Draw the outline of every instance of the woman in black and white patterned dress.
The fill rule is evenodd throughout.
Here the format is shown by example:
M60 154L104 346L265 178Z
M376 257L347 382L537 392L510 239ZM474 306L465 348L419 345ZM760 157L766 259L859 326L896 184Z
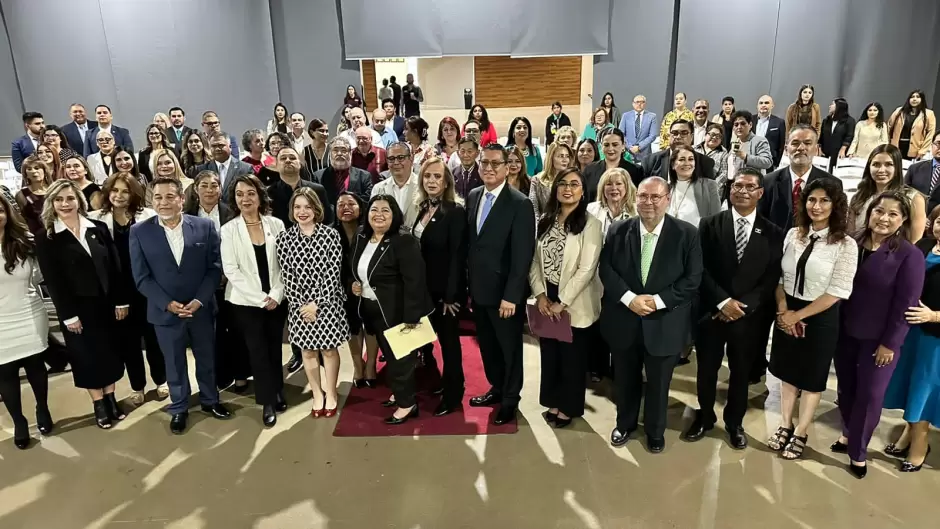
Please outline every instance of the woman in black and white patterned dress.
M321 224L325 208L311 188L298 187L289 203L289 219L297 224L278 235L276 242L278 260L280 264L289 308L289 341L302 350L303 362L313 396L313 409L311 414L314 418L335 416L338 404L337 383L340 361L337 348L349 339L349 329L344 310L345 295L340 280L342 253L340 235L333 227ZM321 382L319 355L323 358L324 378Z

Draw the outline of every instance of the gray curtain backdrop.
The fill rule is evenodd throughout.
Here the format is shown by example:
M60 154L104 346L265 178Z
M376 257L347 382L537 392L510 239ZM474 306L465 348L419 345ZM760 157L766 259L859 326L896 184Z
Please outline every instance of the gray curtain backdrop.
M342 11L342 25L344 34L345 54L346 59L369 59L391 57L442 57L441 40L441 28L436 6L430 0L396 0L390 4L378 3L373 0L340 0Z
M511 19L510 14L511 4L505 0L472 0L473 9L467 9L467 0L436 0L435 5L439 16L441 31L441 50L444 55L510 55L512 51Z
M0 154L9 154L11 147L11 142L24 134L21 118L24 110L13 61L12 53L5 28L6 22L1 5L0 8L0 28L3 28L3 32L0 36Z
M519 1L512 3L508 10L511 15L511 56L518 57L567 55L591 55L608 53L609 26L603 23L607 18L612 4L611 0L537 0L528 2Z

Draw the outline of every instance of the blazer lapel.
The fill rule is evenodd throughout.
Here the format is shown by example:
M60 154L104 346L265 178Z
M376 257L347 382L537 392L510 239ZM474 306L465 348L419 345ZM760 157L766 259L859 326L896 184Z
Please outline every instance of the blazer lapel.
M641 259L640 229L641 223L638 218L627 234L627 248L632 260L632 267L636 274L637 283L642 284Z
M758 256L763 255L767 256L767 241L762 232L766 227L761 217L757 215L754 224L751 228L751 233L740 262L739 266L746 268L745 263L749 263ZM732 252L734 255L734 261L737 262L736 252L733 247Z
M382 241L378 245L368 265L368 277L371 284L371 278L378 264L390 246L390 242L387 237L383 237Z
M479 236L482 237L490 222L489 222L496 213L498 208L500 208L501 204L509 200L508 196L509 190L505 188L500 192L500 195L494 200L486 219L479 230ZM486 191L484 187L484 191L481 195L481 200ZM475 222L473 229L476 230L477 223Z
M257 264L253 258L253 253L254 249L250 234L246 225L243 219L240 217L231 221L237 223L237 233L238 243L236 247L239 246L250 252L249 254L252 258L247 259L246 265L250 268L249 272L256 275L257 273ZM266 245L266 254L268 249ZM263 227L266 232L266 227ZM267 243L267 237L265 237L266 241Z
M729 241L729 244L720 244L724 266L732 270L736 271L739 265L737 258L736 247L736 227L733 215L730 210L725 210L718 219L719 225L719 236L721 241Z
M666 242L665 241L671 231L671 220L667 215L664 220L662 229L657 241L656 244L646 283L647 286L652 283L658 269L657 265L662 261L664 252L668 251Z
M104 292L110 292L108 268L108 257L106 248L104 248L98 234L97 230L90 228L85 231L85 239L90 251L92 260L100 283L102 285ZM78 250L85 252L81 248Z
M184 215L182 221L182 229L184 240L184 246L180 261L178 268L182 269L187 259L187 255L192 247L195 243L196 235L191 222Z
M477 217L479 201L483 194L483 192L476 194L471 193L468 202L468 215L470 222L470 227L471 237L478 238L479 235L477 231Z

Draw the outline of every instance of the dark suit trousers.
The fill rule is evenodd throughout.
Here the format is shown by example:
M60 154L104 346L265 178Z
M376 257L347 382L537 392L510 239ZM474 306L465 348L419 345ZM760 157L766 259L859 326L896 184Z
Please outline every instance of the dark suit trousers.
M224 299L224 289L217 289L215 294L218 310L215 323L215 366L217 387L222 388L228 387L236 380L246 380L252 375L251 367L245 342L241 338L241 334L237 327L233 313L233 305Z
M767 350L770 338L776 318L775 306L769 303L764 309L761 315L760 340L755 346L756 348L750 371L750 379L757 380L765 375L768 367Z
M254 390L256 403L260 405L274 405L277 401L277 397L283 389L284 381L282 366L282 343L284 323L286 318L286 305L281 304L273 310L232 304L231 308L234 322L247 349L247 353L254 379Z
M438 302L433 313L429 317L432 326L437 334L440 345L443 364L442 375L443 401L454 404L458 404L463 400L465 380L462 359L462 348L460 343L459 326L459 316L445 315L443 311L443 302ZM436 361L433 356L433 343L422 348L422 353L425 360L425 367L432 367L436 369Z
M852 460L859 462L867 460L867 447L875 429L880 421L885 393L899 359L900 351L896 352L893 361L884 367L877 367L873 356L880 344L878 340L859 340L843 335L840 338L834 358L835 367L838 380L838 396L839 408L843 423L842 434L848 438L848 454Z
M146 386L146 373L144 363L144 353L141 349L142 340L145 347L147 363L150 369L150 374L153 381L158 386L166 382L166 371L164 358L155 333L154 326L147 321L146 314L146 298L135 292L129 315L123 320L116 323L122 334L121 352L131 386L134 391L142 391Z
M696 348L698 356L697 373L697 393L701 412L706 423L713 425L718 420L714 411L719 371L724 357L727 352L730 375L728 383L728 396L723 415L723 420L727 428L741 426L747 407L749 379L752 365L756 357L755 349L761 347L763 326L763 314L759 312L732 323L723 323L718 320L709 320L699 325Z
M486 377L492 388L492 392L501 395L501 406L518 406L523 382L523 344L522 340L525 305L516 305L516 315L507 319L500 318L498 307L473 306L473 310L476 326L477 336Z
M573 340L571 344L552 339L539 338L541 361L541 376L539 398L540 404L547 408L556 408L567 417L581 417L584 413L587 364L586 347L590 340L590 329L572 328Z
M216 385L215 368L215 337L213 316L208 308L202 308L191 318L183 319L171 325L154 325L166 365L167 381L170 391L171 403L167 411L171 414L188 412L191 389L187 361L187 345L191 345L196 366L196 376L199 389L200 402L205 405L213 405L219 402L219 393Z
M635 430L638 424L641 401L645 397L644 410L644 427L647 437L664 438L666 423L666 412L668 404L668 393L674 368L679 358L679 353L667 356L652 356L646 351L641 330L632 347L613 351L614 368L616 373L615 384L615 394L617 409L616 427L621 433ZM643 387L643 372L645 366L647 382Z
M377 302L361 297L360 311L366 331L375 335L386 362L384 371L387 384L394 395L397 406L404 408L410 408L416 404L416 393L415 370L417 359L417 353L413 351L401 359L396 359L385 337L384 332L387 328L382 312Z

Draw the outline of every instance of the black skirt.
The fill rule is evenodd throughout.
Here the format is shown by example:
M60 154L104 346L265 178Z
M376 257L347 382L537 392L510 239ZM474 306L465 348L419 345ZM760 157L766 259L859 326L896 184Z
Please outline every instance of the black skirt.
M115 319L115 306L106 300L99 298L81 298L77 304L76 313L82 323L82 331L79 335L68 330L63 322L59 321L65 339L75 387L86 389L101 389L120 380L124 375L124 363L119 353L117 342L120 336L118 323Z
M809 392L823 392L826 388L831 364L837 346L839 331L839 302L824 311L803 321L806 325L804 338L796 338L785 333L775 326L773 336L769 369L771 373L782 381ZM799 310L811 303L786 295L787 306L791 310Z

